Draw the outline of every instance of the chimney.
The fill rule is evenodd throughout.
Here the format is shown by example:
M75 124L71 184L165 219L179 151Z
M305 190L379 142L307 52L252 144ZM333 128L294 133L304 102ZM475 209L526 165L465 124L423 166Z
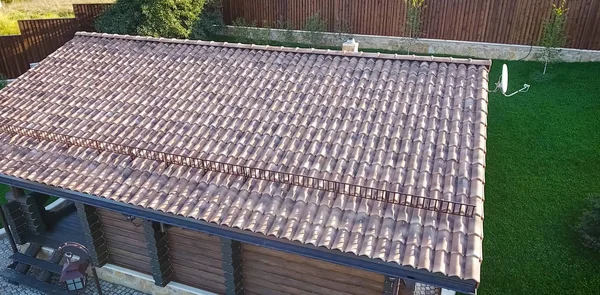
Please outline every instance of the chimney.
M359 44L358 41L357 43L353 37L342 44L342 51L347 52L358 52L358 48Z

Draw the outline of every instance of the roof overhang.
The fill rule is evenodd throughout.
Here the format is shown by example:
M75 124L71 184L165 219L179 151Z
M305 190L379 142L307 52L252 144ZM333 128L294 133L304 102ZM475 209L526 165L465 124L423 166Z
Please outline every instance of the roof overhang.
M15 177L0 174L0 183L84 203L93 206L107 209L138 217L209 234L263 247L356 268L383 274L388 276L417 281L443 288L453 290L467 294L475 294L478 284L473 280L463 280L457 277L451 277L441 274L399 265L395 263L382 261L324 248L305 245L291 241L276 238L235 228L226 227L190 218L153 210L149 210L141 207L47 185L26 180Z

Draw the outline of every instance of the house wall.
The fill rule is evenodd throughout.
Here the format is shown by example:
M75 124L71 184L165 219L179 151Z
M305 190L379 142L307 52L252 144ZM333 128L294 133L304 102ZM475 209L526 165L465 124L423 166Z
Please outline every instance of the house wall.
M384 294L384 279L383 275L352 268L247 244L242 244L241 251L243 283L244 294L321 294L325 295L336 294L357 295ZM218 294L226 294L226 287L223 266L223 247L220 238L202 233L171 226L165 226L169 259L172 272L170 281ZM144 274L151 275L152 269L143 227L134 225L142 222L137 219L133 222L127 221L122 214L99 208L98 213L109 254L108 263ZM118 277L111 269L111 277Z
M109 254L109 263L127 268L146 274L151 274L150 260L146 245L146 241L142 226L137 227L133 223L126 221L122 214L107 210L101 209L98 212L102 223L102 227L108 248ZM135 221L140 222L140 220Z
M383 275L326 262L246 244L242 248L243 269L245 294L352 294L356 295L383 294L384 281L385 279Z
M167 231L169 252L173 272L172 277L172 281L179 282L197 288L221 294L225 294L225 282L222 267L222 256L219 238L205 234L175 227L169 227Z

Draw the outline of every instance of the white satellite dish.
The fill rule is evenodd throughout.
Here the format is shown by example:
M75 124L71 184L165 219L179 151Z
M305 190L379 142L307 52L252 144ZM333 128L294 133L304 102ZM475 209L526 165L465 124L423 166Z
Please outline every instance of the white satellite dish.
M490 92L496 92L500 89L504 96L509 97L514 95L520 92L526 92L529 90L530 86L529 84L524 84L522 89L521 89L510 94L507 94L508 86L508 66L505 64L503 64L502 71L502 73L499 80L496 84L496 89Z
M503 64L501 80L501 90L503 94L507 94L506 93L508 89L508 68L506 64Z

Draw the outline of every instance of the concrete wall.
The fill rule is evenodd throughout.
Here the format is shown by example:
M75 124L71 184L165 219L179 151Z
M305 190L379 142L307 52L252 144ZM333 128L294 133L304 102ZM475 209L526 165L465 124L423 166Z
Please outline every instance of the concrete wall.
M418 54L462 56L485 59L522 60L539 60L542 48L535 46L516 45L492 43L445 40L433 39L420 39L416 40L402 37L363 35L352 35L360 45L359 50L363 48L398 51L402 53L408 52ZM240 30L245 30L248 37L255 39L265 39L268 35L271 40L284 42L293 40L299 43L310 43L310 33L296 30L290 31L278 29L246 28L237 28L228 26L230 34ZM600 62L600 51L592 50L568 49L561 49L561 60L565 62ZM334 33L321 33L319 40L322 45L331 46L340 46L350 35Z

